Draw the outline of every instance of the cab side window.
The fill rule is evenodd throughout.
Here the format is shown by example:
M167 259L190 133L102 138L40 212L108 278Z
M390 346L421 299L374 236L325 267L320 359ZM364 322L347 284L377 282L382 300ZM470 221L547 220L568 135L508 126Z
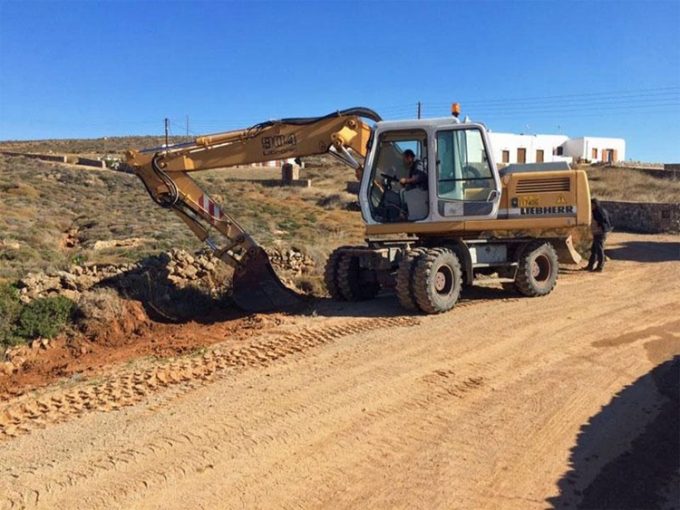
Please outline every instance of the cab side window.
M495 183L488 160L481 132L477 129L457 129L437 132L437 186L438 196L445 200L482 201L487 201L492 190L495 190Z
M429 212L427 169L427 134L423 129L385 132L379 136L377 150L371 171L371 180L369 186L369 202L372 218L379 223L388 223L424 220ZM410 184L401 180L410 178L417 174L424 174L424 182L417 184Z

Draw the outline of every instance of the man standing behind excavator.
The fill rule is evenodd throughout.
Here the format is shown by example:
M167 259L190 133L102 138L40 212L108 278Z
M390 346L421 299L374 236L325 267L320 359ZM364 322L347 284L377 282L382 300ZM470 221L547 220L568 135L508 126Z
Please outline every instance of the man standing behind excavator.
M591 228L593 236L593 240L590 258L588 263L587 270L592 271L602 272L604 267L605 261L604 247L607 235L613 229L608 212L604 209L596 198L591 198L592 218Z
M409 174L408 177L404 177L399 180L400 184L406 187L407 190L419 187L422 189L427 189L427 174L424 170L422 162L415 157L415 154L412 150L408 149L403 152L403 159L404 165L408 170Z

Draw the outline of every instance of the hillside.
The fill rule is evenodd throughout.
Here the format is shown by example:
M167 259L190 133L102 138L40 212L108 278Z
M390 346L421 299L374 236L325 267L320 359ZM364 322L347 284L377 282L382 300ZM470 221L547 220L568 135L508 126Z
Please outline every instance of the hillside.
M588 174L592 196L607 200L618 200L644 202L680 202L680 180L673 180L669 178L658 178L633 169L622 167L586 167Z
M102 156L108 154L115 154L122 155L127 150L145 148L158 147L165 143L164 136L125 136L123 137L110 137L86 139L57 139L35 140L14 140L0 141L0 151L11 151L33 153L79 154L85 156ZM183 136L173 136L168 138L171 144L183 143L191 139Z
M108 170L86 169L23 158L0 157L0 229L2 233L0 249L0 278L15 279L32 270L64 268L74 262L100 263L131 262L141 257L174 247L196 249L201 246L186 226L174 215L156 206L147 195L141 182L133 175ZM204 172L197 176L198 182L264 246L283 248L295 246L321 262L334 246L363 239L360 213L348 210L355 198L343 191L345 181L354 177L343 167L318 159L310 162L304 176L314 179L315 186L311 189L267 187L253 180L278 177L278 169L239 169Z

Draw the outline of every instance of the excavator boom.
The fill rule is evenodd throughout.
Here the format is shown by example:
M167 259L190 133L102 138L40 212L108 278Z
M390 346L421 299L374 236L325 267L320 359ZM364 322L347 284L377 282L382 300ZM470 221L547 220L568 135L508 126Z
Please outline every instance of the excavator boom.
M361 119L380 121L380 116L368 108L351 108L321 117L284 119L264 122L246 129L196 137L193 142L176 146L142 151L131 150L126 155L127 163L142 181L153 200L162 207L169 208L183 220L200 240L206 242L222 260L234 268L232 295L236 304L245 310L255 312L290 309L300 304L301 298L284 286L276 275L265 252L237 221L223 210L190 176L190 172L329 153L361 173L361 165L352 154L365 157L373 129Z

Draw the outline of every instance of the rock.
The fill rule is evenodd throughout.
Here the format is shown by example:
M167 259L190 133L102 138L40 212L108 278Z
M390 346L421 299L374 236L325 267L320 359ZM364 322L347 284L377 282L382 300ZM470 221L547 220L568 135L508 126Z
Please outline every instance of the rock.
M21 248L21 244L18 241L5 239L1 239L0 242L0 248L8 249L13 250L18 250Z
M168 277L168 281L173 284L179 287L184 283L184 279L179 276L175 275L169 275Z
M82 275L75 281L76 285L76 290L81 292L90 288L95 285L97 281L94 277L87 275Z
M194 266L189 265L182 269L183 270L179 273L186 278L191 279L195 278L198 271L197 270Z
M41 347L44 349L46 349L50 346L50 342L49 339L45 338L44 338L40 340Z
M75 290L78 288L75 275L62 271L61 270L60 279L61 287L67 289Z
M73 301L77 301L81 293L75 290L65 289L66 290L61 290L58 294L61 296L65 297Z
M8 376L12 375L15 370L14 364L11 362L7 361L0 364L0 373L1 373Z

